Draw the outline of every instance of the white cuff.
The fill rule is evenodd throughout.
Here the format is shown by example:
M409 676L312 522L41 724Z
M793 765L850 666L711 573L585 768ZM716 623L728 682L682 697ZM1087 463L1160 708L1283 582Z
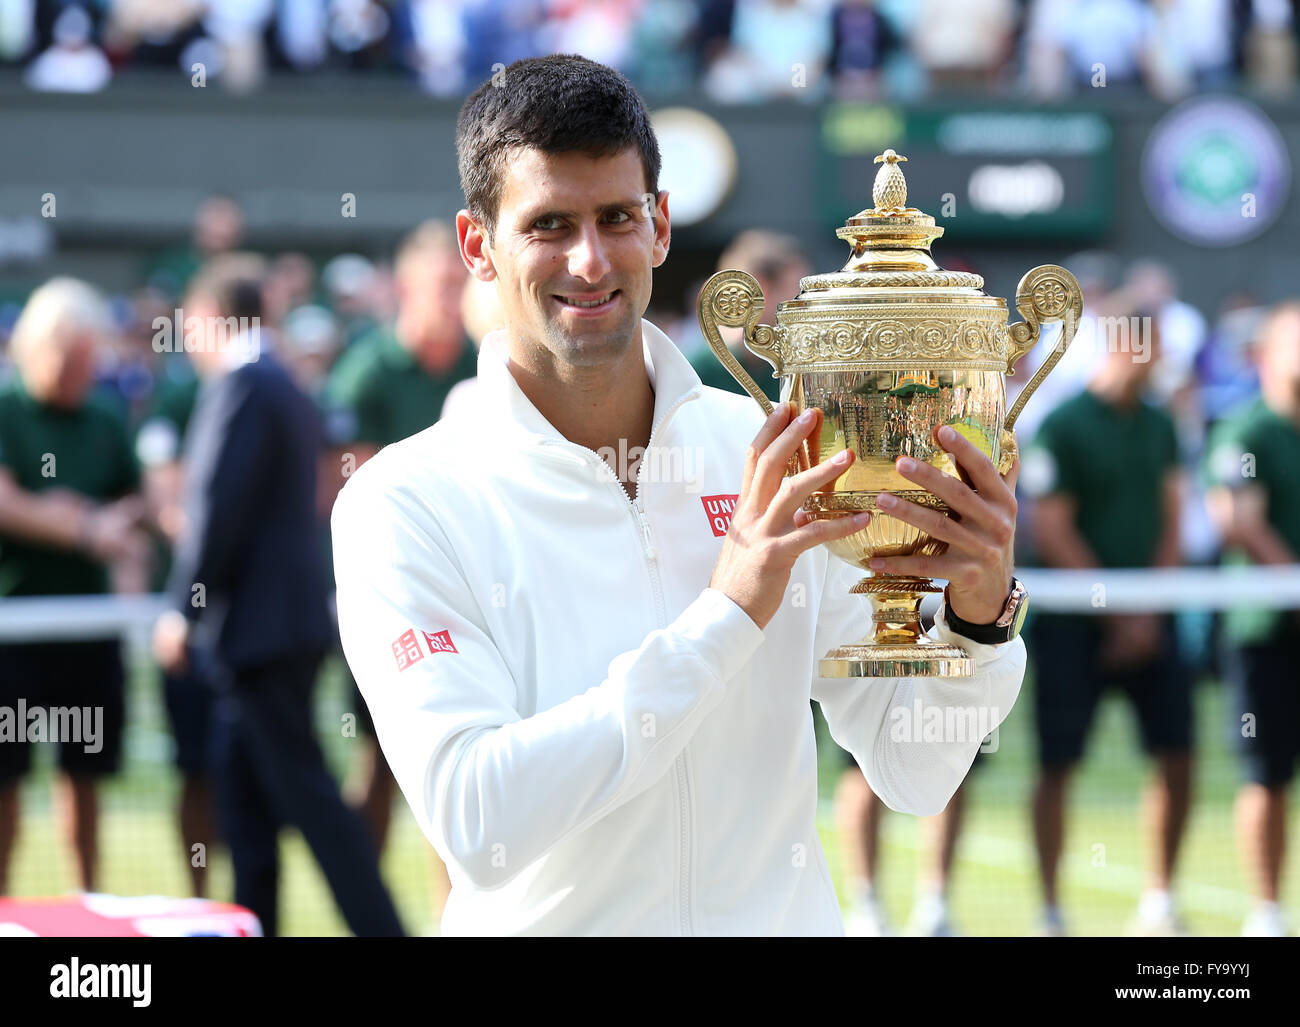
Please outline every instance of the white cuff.
M947 605L942 602L935 616L933 628L928 634L936 640L957 645L967 651L977 666L995 661L1008 651L1015 639L1004 643L990 644L976 642L958 633L949 626L946 619Z
M707 587L678 617L669 627L670 631L686 640L723 682L727 681L751 658L766 636L743 609L723 592Z

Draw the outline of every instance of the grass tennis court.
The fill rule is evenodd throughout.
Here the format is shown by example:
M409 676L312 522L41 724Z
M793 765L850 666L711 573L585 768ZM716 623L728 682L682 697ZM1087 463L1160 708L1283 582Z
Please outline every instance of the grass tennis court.
M1076 779L1062 875L1064 911L1072 934L1124 934L1143 881L1143 854L1137 819L1138 789L1144 773L1134 727L1123 701L1112 697L1101 706L1085 765ZM969 781L970 799L951 895L956 926L964 934L1018 935L1033 931L1038 913L1037 888L1027 803L1033 772L1031 677L999 738L999 749ZM188 880L173 815L178 780L170 765L170 744L155 671L140 665L132 676L125 770L103 792L100 890L120 894L187 894ZM1196 792L1176 890L1188 928L1195 934L1238 934L1248 906L1247 884L1237 858L1232 827L1232 799L1239 777L1222 712L1222 689L1204 680L1197 691L1198 756ZM16 896L59 895L72 887L73 877L63 845L55 838L49 799L50 752L39 752L36 772L25 789L22 831L10 882ZM287 935L342 935L347 933L308 849L294 831L283 837L282 930ZM408 932L423 933L429 926L429 848L400 799L383 869ZM895 927L905 926L912 899L921 833L917 819L888 813L883 829L881 890ZM331 764L341 776L355 741L341 736L340 720L349 707L335 663L329 663L318 688L317 719ZM827 800L819 824L832 875L843 895L841 851ZM840 765L819 719L823 799L829 800ZM228 859L221 851L211 861L213 898L229 898L232 886ZM1283 888L1284 905L1293 911L1300 888L1300 861L1290 858Z

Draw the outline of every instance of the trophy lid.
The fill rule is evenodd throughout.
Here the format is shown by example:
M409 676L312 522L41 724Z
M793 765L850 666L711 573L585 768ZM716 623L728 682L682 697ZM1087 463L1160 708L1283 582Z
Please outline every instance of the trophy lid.
M809 293L843 289L897 289L920 288L964 295L980 294L985 281L977 274L944 270L937 265L930 254L931 243L943 234L944 228L936 225L933 217L907 205L907 184L900 165L908 159L891 149L887 149L873 161L881 166L876 175L872 192L874 206L851 216L835 234L849 242L852 248L848 261L840 271L801 278L801 300Z

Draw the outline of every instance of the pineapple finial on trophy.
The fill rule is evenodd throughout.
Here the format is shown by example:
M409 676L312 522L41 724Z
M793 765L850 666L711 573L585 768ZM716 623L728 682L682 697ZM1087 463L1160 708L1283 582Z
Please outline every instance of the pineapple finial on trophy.
M901 212L906 209L907 190L905 178L898 164L907 161L907 157L898 154L891 148L887 148L884 152L874 158L874 163L882 164L876 175L873 187L873 201L876 213Z

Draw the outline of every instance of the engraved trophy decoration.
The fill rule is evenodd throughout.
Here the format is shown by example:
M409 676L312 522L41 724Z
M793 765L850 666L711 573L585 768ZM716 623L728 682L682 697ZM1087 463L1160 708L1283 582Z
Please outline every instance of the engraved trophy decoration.
M939 269L930 254L931 243L945 231L930 216L906 205L906 183L899 163L907 159L888 149L874 160L881 165L873 186L874 207L854 214L836 234L853 248L843 270L802 278L799 296L778 305L775 326L758 323L766 302L755 278L740 270L724 270L709 278L698 297L698 317L708 346L768 414L773 406L724 344L718 326L741 327L746 347L772 365L783 402L794 402L799 413L814 406L824 413L820 438L810 440L803 464L825 461L847 447L855 450L855 463L829 487L810 496L803 509L812 518L840 517L867 510L873 518L860 532L828 544L834 554L864 569L873 556L941 555L948 545L876 508L876 498L885 490L950 515L945 504L898 473L894 461L905 454L959 477L959 470L933 434L945 423L974 442L1005 474L1017 453L1012 428L1025 402L1059 360L1076 332L1083 301L1076 279L1062 267L1044 264L1026 273L1017 287L1016 306L1025 320L1009 325L1006 300L984 294L980 275ZM973 672L966 650L931 639L921 631L921 595L941 591L929 578L868 573L851 591L870 595L875 630L861 641L836 647L819 662L823 677L933 676L958 678ZM1060 341L1007 412L1004 377L1038 340L1043 325L1062 320Z

